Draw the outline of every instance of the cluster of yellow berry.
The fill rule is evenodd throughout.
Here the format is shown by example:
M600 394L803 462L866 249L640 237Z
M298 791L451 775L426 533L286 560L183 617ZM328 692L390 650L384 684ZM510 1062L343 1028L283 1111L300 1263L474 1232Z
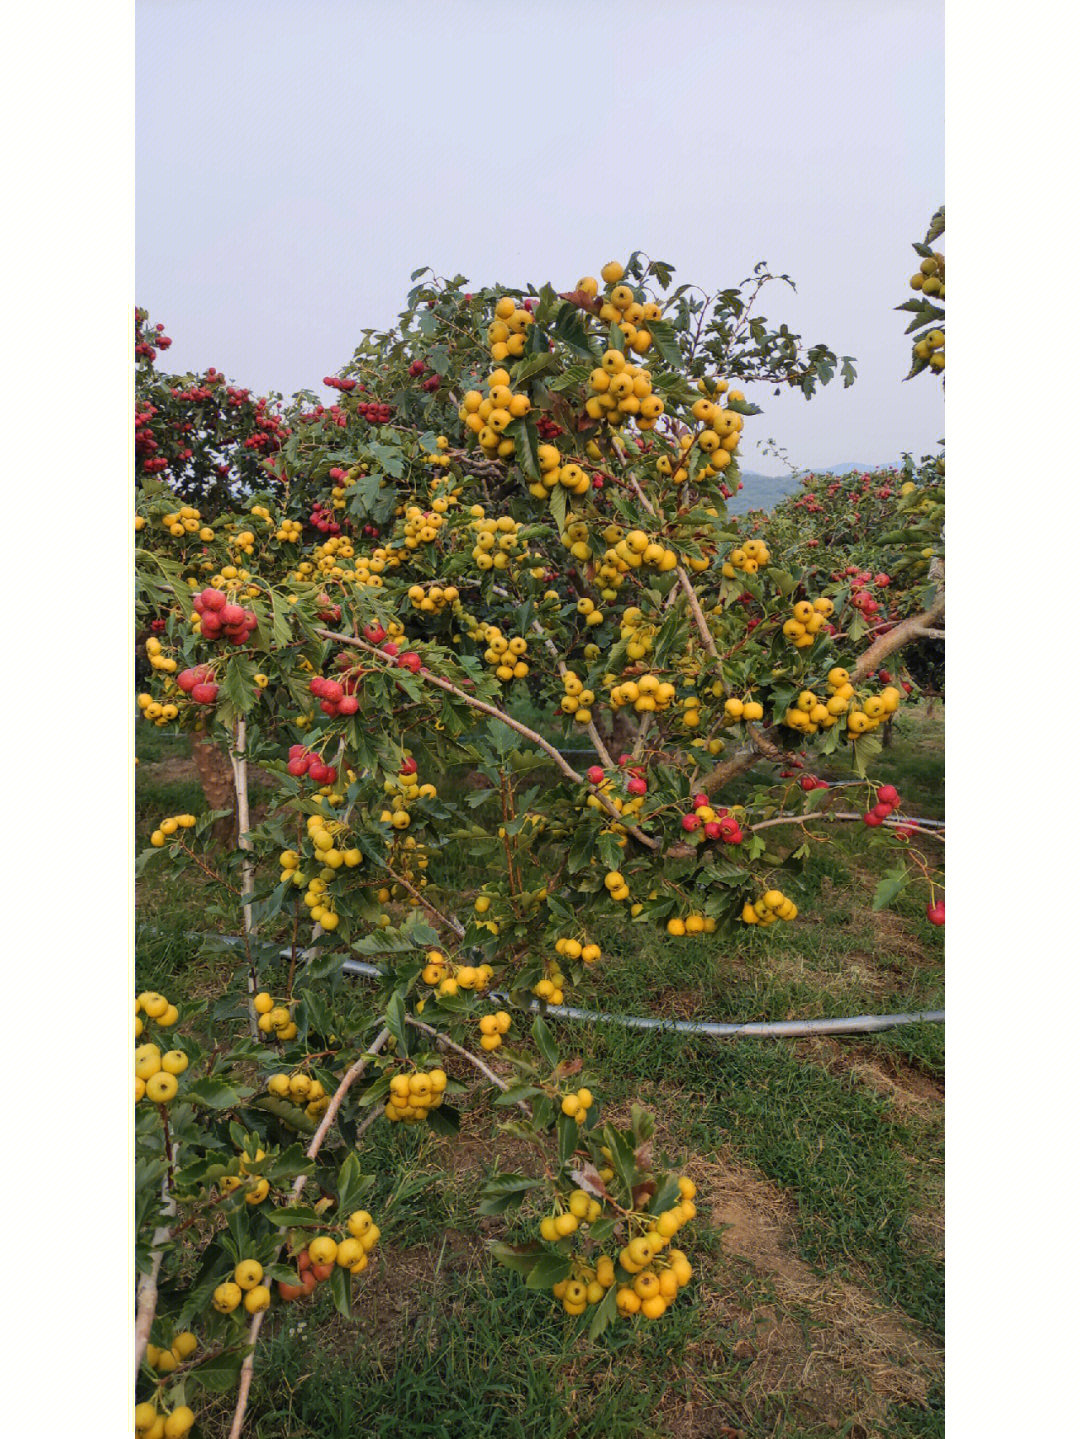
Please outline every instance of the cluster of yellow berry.
M832 600L825 595L812 600L799 600L792 606L792 615L783 623L782 630L785 637L792 641L796 648L806 648L812 645L815 637L834 612L834 605Z
M936 328L931 330L914 344L913 349L914 355L923 361L927 361L932 369L940 371L945 368L945 335L943 330Z
M464 396L459 416L468 430L476 435L478 443L489 458L508 458L515 453L514 439L503 433L512 422L527 415L532 407L527 395L513 392L510 387L510 377L506 369L498 368L487 378L486 385L488 392L486 399L479 390L469 390Z
M756 901L745 903L741 915L743 922L751 925L756 924L769 925L778 920L791 921L797 917L798 912L797 905L778 890L774 889L768 891Z
M911 276L910 286L913 290L920 291L926 296L943 300L945 296L945 258L943 254L937 252L921 261L919 271Z
M623 612L620 621L620 638L627 644L627 657L634 661L641 660L652 650L656 627L645 620L641 610L636 606L628 606Z
M724 702L724 712L727 719L738 722L742 721L751 722L762 720L764 713L763 705L758 701L731 696Z
M166 844L168 837L172 836L180 829L187 829L194 828L197 823L196 816L189 814L168 817L162 820L150 836L150 844L155 847L161 847Z
M444 515L433 509L426 511L415 505L410 505L405 510L405 518L403 542L406 549L413 550L424 544L433 542L437 537L439 531L445 523Z
M367 1210L351 1212L346 1222L347 1236L336 1240L331 1235L321 1235L310 1241L306 1251L311 1265L316 1271L316 1277L330 1265L346 1269L353 1275L361 1274L368 1266L368 1257L381 1236L381 1231Z
M196 1416L187 1404L178 1405L167 1413L159 1412L154 1401L145 1401L135 1406L134 1417L135 1434L140 1439L184 1439L194 1425ZM188 1357L198 1347L194 1335L186 1333L178 1336L170 1350L159 1350L148 1344L145 1353L153 1368L160 1368L150 1360L151 1350L159 1357L165 1353L175 1357L179 1340L192 1340L193 1346L183 1357Z
M302 1071L295 1071L291 1073L277 1072L269 1076L267 1082L267 1092L276 1098L287 1100L304 1109L308 1119L318 1120L329 1106L329 1098L320 1080Z
M717 925L715 918L703 915L697 912L690 912L684 917L675 916L669 919L666 924L666 929L668 934L675 937L705 933L710 934L715 932Z
M481 993L487 988L494 974L493 968L487 964L476 966L455 964L441 950L433 949L427 952L425 965L421 973L421 980L437 990L442 997L451 997L461 990L466 990Z
M487 1051L493 1051L501 1046L502 1036L508 1032L511 1026L511 1017L509 1013L503 1010L499 1010L492 1014L483 1015L479 1021L480 1036L480 1046Z
M612 710L617 710L631 704L636 712L641 713L666 711L674 701L676 692L674 684L660 680L655 674L645 673L632 680L616 685L611 689L609 697Z
M525 678L529 672L529 666L525 658L528 643L522 635L506 637L498 626L482 623L471 632L472 637L487 644L482 656L486 663L494 667L497 678L505 683L517 678Z
M602 420L618 426L633 417L640 431L651 431L664 411L664 400L653 392L652 377L648 370L628 362L623 351L611 347L604 353L600 365L591 372L588 382L590 393L585 403L586 414L593 420Z
M305 887L303 901L313 920L328 932L333 932L339 924L339 918L334 908L334 898L329 888L341 868L356 868L362 863L363 853L355 847L340 848L336 842L345 832L345 826L339 821L327 818L321 813L307 818L307 833L313 847L314 858L322 867L317 875L308 878L300 868L300 855L292 850L283 851L279 856L281 882Z
M582 1224L592 1224L601 1217L603 1210L601 1203L582 1189L575 1189L570 1195L565 1209L561 1207L553 1214L543 1217L539 1223L540 1237L551 1244L576 1232Z
M535 983L532 988L532 993L537 997L544 1000L549 1004L556 1005L562 1004L564 999L564 986L566 982L565 977L557 961L547 958L544 963L545 976Z
M636 354L645 354L651 346L652 336L646 327L648 323L661 317L661 307L654 302L638 302L630 286L620 283L625 275L625 268L619 261L610 261L601 268L601 278L609 289L599 312L600 321L617 326L622 333L626 346ZM577 289L593 298L597 297L599 287L594 277L586 276L578 280Z
M764 540L752 539L739 546L732 549L722 567L722 573L726 579L734 579L739 571L748 574L754 574L770 562L771 555Z
M448 1078L442 1068L436 1068L427 1072L418 1071L409 1075L397 1074L390 1079L390 1094L384 1110L386 1117L393 1122L419 1122L425 1120L430 1109L441 1107Z
M645 532L638 529L628 531L624 538L617 541L613 547L616 557L631 568L647 566L662 572L668 572L678 567L679 559L677 553L656 540L651 540Z
M163 1054L157 1044L147 1042L135 1047L135 1103L140 1102L144 1097L156 1104L165 1105L171 1102L178 1092L178 1077L188 1068L188 1058L181 1050L170 1050ZM144 997L153 1003L163 997L151 994ZM158 1019L159 1025L167 1019L167 1012Z
M659 1319L675 1300L679 1291L689 1283L694 1272L683 1250L670 1249L666 1259L655 1259L647 1266L638 1271L631 1285L620 1286L616 1292L616 1305L620 1313L628 1317L639 1313L649 1320Z
M302 533L302 524L298 521L283 518L276 532L275 537L278 541L288 543L299 543Z
M595 700L594 692L586 688L582 680L572 671L568 670L563 674L564 695L560 702L561 710L580 724L588 724L592 718L590 706Z
M167 673L174 673L179 666L174 658L166 656L163 652L161 642L154 636L149 636L145 642L145 649L148 660L152 668Z
M269 1288L263 1284L264 1270L260 1262L254 1259L243 1259L235 1266L232 1279L217 1286L212 1294L212 1306L220 1313L227 1314L233 1312L241 1303L248 1314L253 1315L270 1307L271 1295Z
M241 598L255 598L261 593L258 585L251 583L252 579L251 573L248 569L229 564L224 566L217 572L210 575L210 585L215 588L223 589ZM201 625L200 615L193 611L190 618L194 630L198 632ZM206 562L199 567L203 572L208 573L213 570L213 563ZM199 582L190 577L187 582L192 589L199 588Z
M268 1180L253 1170L253 1166L261 1162L266 1156L263 1148L258 1148L253 1156L246 1151L242 1152L239 1162L240 1175L224 1175L218 1182L220 1190L224 1193L231 1193L246 1185L245 1203L253 1207L262 1203L270 1194L270 1185Z
M580 958L585 965L590 965L600 960L602 953L600 946L593 942L586 942L582 944L578 939L570 937L562 937L555 940L554 947L557 953L569 959L574 960Z
M251 531L246 529L238 531L229 538L229 547L250 557L254 554L256 535Z
M481 506L477 504L471 507L469 529L475 533L476 538L471 556L480 570L504 570L508 568L512 559L528 557L527 547L519 549L519 536L520 524L506 514L495 518L486 517Z
M181 538L191 534L197 534L199 538L205 542L211 542L215 537L214 532L210 527L201 525L201 517L198 509L191 506L183 506L178 511L162 515L161 524L173 537Z
M598 796L604 794L612 807L618 814L631 818L644 807L645 797L641 794L625 800L619 795L612 793L614 786L611 778L604 778L595 785L595 793L591 792L586 796L586 807L599 811L610 812ZM611 830L618 835L626 835L625 827L617 823L612 823ZM619 839L620 845L625 845L625 840Z
M389 799L389 808L380 812L380 823L389 824L396 830L405 830L411 823L409 809L417 799L429 799L437 797L436 787L429 783L420 784L415 760L407 756L399 775L384 780L384 793Z
M525 338L528 328L533 322L533 317L528 309L520 308L510 296L503 296L496 303L493 320L488 328L488 340L491 347L491 357L498 363L510 357L518 357L524 352Z
M410 587L407 593L413 608L427 614L440 614L448 606L452 605L459 597L457 587L452 585L444 586L432 585L425 590L424 586L417 584Z
M171 1373L181 1364L194 1355L198 1348L198 1341L195 1335L188 1330L176 1334L168 1347L161 1347L148 1343L145 1350L146 1362L159 1373Z
M612 899L621 902L630 898L630 891L621 872L617 871L609 871L605 876L604 885Z
M582 517L573 511L567 511L564 521L560 529L560 542L564 548L568 549L574 558L584 563L593 557L593 551L589 543L588 525Z
M253 1007L258 1017L257 1025L260 1032L268 1035L273 1034L278 1040L287 1041L296 1037L298 1027L292 1017L287 1004L276 1004L270 994L262 992L253 997Z
M812 691L804 690L785 714L784 723L799 733L814 734L820 728L831 728L841 717L845 717L848 736L854 738L875 728L898 709L901 698L900 691L891 685L884 688L879 695L867 697L857 704L847 670L835 666L827 675L828 698L823 701Z
M177 1007L169 1002L164 996L156 992L144 991L135 999L135 1036L137 1040L144 1032L146 1021L151 1021L160 1028L170 1028L177 1022L179 1015Z
M578 1124L583 1124L588 1116L588 1111L594 1106L594 1097L589 1089L583 1087L575 1091L570 1091L562 1097L560 1105L561 1112L564 1116L575 1119Z
M172 702L160 702L155 700L150 693L139 693L137 701L139 712L145 720L153 722L159 727L163 726L176 718L179 712L178 707Z
M414 887L425 888L429 882L424 872L429 866L428 849L411 835L402 838L395 833L387 844L391 853L393 866L403 880ZM375 896L380 904L387 904L392 900L415 907L421 903L420 899L405 885L395 881L392 885L380 887ZM385 916L385 924L389 924L389 916Z

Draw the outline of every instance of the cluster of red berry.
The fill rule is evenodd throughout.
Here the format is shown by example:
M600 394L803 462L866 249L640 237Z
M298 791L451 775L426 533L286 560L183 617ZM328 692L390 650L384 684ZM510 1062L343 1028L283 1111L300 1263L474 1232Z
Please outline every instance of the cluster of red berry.
M387 423L393 415L393 406L372 402L359 402L356 408L359 415L370 423Z
M337 768L333 765L326 765L319 755L298 744L293 744L288 751L287 772L294 777L306 777L319 785L332 784L337 778Z
M334 388L340 391L347 393L356 388L358 381L329 376L323 378L323 384L328 387Z
M359 709L359 702L353 690L356 681L346 676L342 683L316 675L311 681L309 687L311 693L320 698L320 707L325 714L332 717L355 715Z
M321 502L316 500L312 504L309 522L313 527L321 533L332 535L338 535L341 531L341 526L333 517L333 511L329 509Z
M177 676L177 686L196 703L206 705L215 703L219 687L213 680L213 668L208 665L199 665L180 672Z
M209 587L194 596L193 606L200 617L200 632L203 638L210 639L225 638L237 644L245 643L256 627L258 622L254 612L229 601L227 594L219 589Z
M863 823L870 827L880 826L900 805L901 801L899 793L894 786L886 784L879 787L876 794L877 804L863 815Z

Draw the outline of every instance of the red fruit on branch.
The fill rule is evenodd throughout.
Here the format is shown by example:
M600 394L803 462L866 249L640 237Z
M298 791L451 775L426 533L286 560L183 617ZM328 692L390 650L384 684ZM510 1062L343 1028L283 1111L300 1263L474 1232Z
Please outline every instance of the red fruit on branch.
M704 834L709 840L714 840L722 837L722 830L719 821L707 821L704 825Z
M634 796L643 796L647 791L647 785L645 780L640 777L636 776L628 781L627 788L628 792Z
M340 715L349 716L356 714L359 710L359 701L354 694L346 694L339 703L337 708Z
M690 813L682 815L681 824L684 831L688 832L692 832L698 829L701 823L700 818L695 814Z
M602 767L598 765L593 765L587 771L587 778L591 784L598 785L604 780L604 771Z
M417 773L418 769L417 761L412 756L404 758L399 773L403 775L411 775Z
M215 703L218 692L218 684L210 682L200 682L193 687L190 693L193 701L198 704L209 705Z
M817 789L819 782L815 777L809 775L805 775L799 779L800 788L805 792L809 792Z
M700 792L692 796L692 804L695 809L709 806L709 798L707 794Z
M363 632L366 640L373 645L379 645L386 637L386 632L382 625L374 622L366 625Z
M407 668L413 673L418 673L422 667L422 662L418 653L409 651L403 654L398 657L397 662L398 667Z
M945 922L945 903L944 899L940 899L933 903L928 903L927 908L927 917L930 922L937 926L943 926Z
M900 795L896 788L890 784L886 784L879 787L877 791L877 801L881 804L887 805L891 807L896 807L900 802Z
M215 588L208 588L202 591L199 597L205 610L216 611L221 611L226 608L228 601L225 593Z

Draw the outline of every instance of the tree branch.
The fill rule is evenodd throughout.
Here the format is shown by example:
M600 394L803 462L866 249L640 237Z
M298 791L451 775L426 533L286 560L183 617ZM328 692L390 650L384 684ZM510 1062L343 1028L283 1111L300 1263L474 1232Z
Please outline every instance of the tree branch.
M879 668L884 660L917 638L924 637L925 630L936 629L945 612L945 594L942 586L930 607L920 614L902 621L876 640L861 656L850 673L851 682L856 683Z

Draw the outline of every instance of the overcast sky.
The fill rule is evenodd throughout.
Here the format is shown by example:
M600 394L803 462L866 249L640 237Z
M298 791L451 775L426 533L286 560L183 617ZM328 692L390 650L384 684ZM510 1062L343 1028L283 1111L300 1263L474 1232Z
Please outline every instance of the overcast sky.
M845 392L837 381L809 403L796 395L751 394L767 411L747 424L743 468L776 474L784 468L754 445L771 437L801 466L882 462L931 450L944 430L942 387L928 376L903 385L910 351L898 305L917 261L910 248L943 198L943 15L940 0L790 0L786 3L623 3L506 0L500 5L427 0L343 4L317 0L138 0L136 298L175 340L165 362L177 371L213 366L255 391L315 389L350 358L362 327L388 327L402 305L411 270L423 264L482 283L569 285L637 247L676 266L676 279L715 289L738 283L760 258L797 281L798 293L776 284L762 313L858 361L859 380Z

